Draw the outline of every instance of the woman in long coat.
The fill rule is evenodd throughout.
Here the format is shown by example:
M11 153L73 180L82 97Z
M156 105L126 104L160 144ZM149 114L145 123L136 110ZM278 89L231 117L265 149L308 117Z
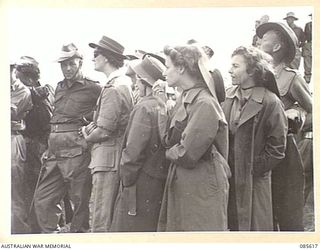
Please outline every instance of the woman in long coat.
M239 47L233 52L230 73L233 86L227 90L226 100L223 105L223 109L229 125L230 144L229 157L229 163L232 174L230 181L230 192L228 208L228 217L230 230L253 231L273 230L271 184L271 170L277 166L285 156L287 125L287 119L279 97L278 99L279 94L273 73L269 71L268 55L254 48L248 49L244 47Z
M160 131L158 125L158 120L166 120L166 111L164 102L159 98L152 95L152 87L156 80L160 78L165 67L160 61L150 56L146 56L141 62L132 67L137 76L137 83L141 99L136 105L131 113L128 125L124 137L119 170L121 184L115 206L115 210L112 225L112 231L123 231L127 232L132 231L141 232L156 231L159 214L166 177L168 168L164 167L165 159L164 149L161 145Z
M170 165L159 219L158 231L220 231L227 230L227 205L229 185L227 176L230 171L226 161L228 150L228 128L223 112L217 100L216 94L208 89L210 78L209 70L201 69L201 62L207 58L202 49L194 45L187 46L165 47L164 52L166 56L166 70L164 74L169 86L182 88L182 93L170 117L168 132L164 142L166 146L166 158L171 161Z

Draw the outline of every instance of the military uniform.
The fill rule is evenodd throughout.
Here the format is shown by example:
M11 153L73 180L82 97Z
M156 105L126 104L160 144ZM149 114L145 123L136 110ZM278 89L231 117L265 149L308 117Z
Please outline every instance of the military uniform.
M106 85L103 89L97 102L97 109L94 115L93 121L96 125L104 130L109 137L104 140L93 144L91 152L91 161L89 167L91 169L93 188L92 199L93 203L92 208L92 232L105 232L110 230L115 200L118 192L119 184L118 168L121 150L121 144L133 105L132 95L130 90L131 82L130 78L121 74L122 73L118 70L110 74L109 78Z
M293 30L296 35L298 39L298 42L296 50L296 54L294 60L290 63L290 67L294 69L299 69L301 61L301 58L302 54L301 49L304 45L305 41L305 36L303 31L302 28L301 28L294 24L293 24L290 26L292 30Z
M304 58L304 77L307 83L310 83L311 78L312 66L312 22L308 22L305 26L305 30L304 30L306 41L302 49L302 55Z
M289 131L287 137L287 141L286 156L277 168L273 170L272 178L273 206L275 225L278 224L281 231L303 231L303 224L302 220L303 216L304 196L303 192L304 184L303 164L297 146L294 136L299 130L301 126L301 120L299 117L296 122L289 119ZM281 98L285 110L293 109L297 109L296 103L298 103L299 107L311 115L312 111L312 100L307 86L304 80L298 71L285 67L284 62L275 68L275 75Z
M25 140L21 133L25 128L25 124L24 119L28 111L32 110L32 102L30 90L19 80L16 80L11 86L11 207L12 211L11 218L11 233L30 233L30 229L27 220L27 206L25 198L26 194L24 184L26 175L25 171L26 159L26 147Z
M120 167L119 171L120 175L121 184L115 208L114 218L112 224L112 231L129 231L148 232L157 230L157 225L167 171L168 170L165 166L165 151L161 144L160 131L158 125L159 116L162 115L161 119L165 119L166 113L163 104L155 97L151 96L141 97L141 101L137 104L131 114L127 129L124 138Z
M51 131L48 142L48 149L45 153L43 167L43 175L35 192L34 205L36 214L41 231L45 233L55 232L58 228L59 216L61 213L61 208L59 204L63 197L68 193L73 204L74 208L74 214L72 219L70 232L86 232L89 228L89 210L88 206L91 190L91 176L88 167L90 160L90 155L88 145L84 139L78 135L79 128L84 125L84 118L91 121L96 102L101 91L101 87L95 82L86 78L79 79L70 81L64 80L58 83L55 93L55 97L53 115L50 122L51 126Z

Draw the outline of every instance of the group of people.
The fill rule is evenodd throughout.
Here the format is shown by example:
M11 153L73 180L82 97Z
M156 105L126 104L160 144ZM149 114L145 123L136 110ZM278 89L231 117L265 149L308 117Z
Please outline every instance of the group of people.
M94 69L105 74L107 79L103 87L97 82L83 76L81 69L83 57L74 43L64 45L58 58L64 78L53 91L49 85L42 86L38 81L40 72L36 60L25 55L11 67L12 217L11 233L60 233L69 224L68 232L131 232L198 231L303 231L303 209L306 197L312 192L312 100L307 84L299 72L287 66L295 59L298 39L291 28L282 23L267 22L257 27L256 34L261 39L259 48L241 46L235 49L231 56L229 72L232 80L232 87L225 89L220 70L211 68L209 60L214 54L210 48L192 40L180 46L165 46L161 53L145 53L133 56L124 55L124 47L118 42L104 35L97 43L92 42ZM309 166L311 171L305 181L305 171Z
M310 83L312 74L312 20L305 24L304 30L300 27L295 24L295 21L300 20L296 16L294 12L288 12L284 18L283 18L286 22L288 26L292 29L297 37L298 41L295 58L289 65L292 69L300 69L301 59L303 56L304 78L307 83ZM265 23L269 21L269 15L264 15L258 20L256 20L255 26L256 28L260 25ZM259 46L260 40L257 35L254 35L252 43L253 46ZM312 18L312 14L308 15Z

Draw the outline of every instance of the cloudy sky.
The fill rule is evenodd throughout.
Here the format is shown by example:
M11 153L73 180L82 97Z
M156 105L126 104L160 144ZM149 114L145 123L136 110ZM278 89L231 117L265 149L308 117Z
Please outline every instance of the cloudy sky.
M293 11L299 19L296 24L303 28L306 22L311 20L308 15L314 11L311 6L287 7L237 8L163 8L130 8L125 9L113 8L79 8L75 9L51 8L9 8L6 17L6 38L8 42L8 57L12 62L23 55L33 56L40 63L41 81L55 86L58 81L62 79L62 75L59 65L54 62L58 55L62 44L70 42L74 42L85 55L84 72L91 77L103 82L105 78L102 74L94 71L92 61L92 49L88 46L88 42L98 42L102 35L108 36L118 41L125 46L127 53L131 53L136 49L141 49L147 51L159 51L167 44L173 45L183 43L192 38L213 48L215 52L214 63L222 72L227 84L229 77L228 72L231 54L235 48L241 45L250 45L254 34L255 20L266 14L270 16L270 21L284 21L287 12Z

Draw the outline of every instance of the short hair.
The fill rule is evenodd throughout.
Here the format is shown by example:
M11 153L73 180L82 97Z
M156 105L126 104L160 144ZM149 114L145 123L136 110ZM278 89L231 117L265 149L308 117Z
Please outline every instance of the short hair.
M177 46L173 47L167 46L164 47L164 55L169 56L174 66L182 66L186 69L188 73L194 77L199 80L204 81L200 70L198 64L199 59L201 58L202 54L198 47L193 45L188 45L184 46Z
M288 58L289 50L288 46L287 46L289 42L287 37L281 32L277 30L272 30L272 32L274 32L279 40L280 46L281 44L281 49L283 54L281 60L281 61L285 59L283 58Z
M31 78L37 81L40 77L40 69L36 66L32 64L25 64L23 65L15 65L16 71L17 69L17 75L22 74L26 77Z
M114 53L110 51L98 48L97 47L96 52L102 55L107 58L109 63L117 69L123 67L124 63L124 59L115 53Z
M265 75L267 71L271 71L272 73L272 57L268 54L255 47L251 47L247 48L243 46L240 46L232 53L232 57L237 55L241 55L245 59L247 67L247 72L248 74L253 73L253 78L254 80L257 85L261 84L262 80L265 79Z

